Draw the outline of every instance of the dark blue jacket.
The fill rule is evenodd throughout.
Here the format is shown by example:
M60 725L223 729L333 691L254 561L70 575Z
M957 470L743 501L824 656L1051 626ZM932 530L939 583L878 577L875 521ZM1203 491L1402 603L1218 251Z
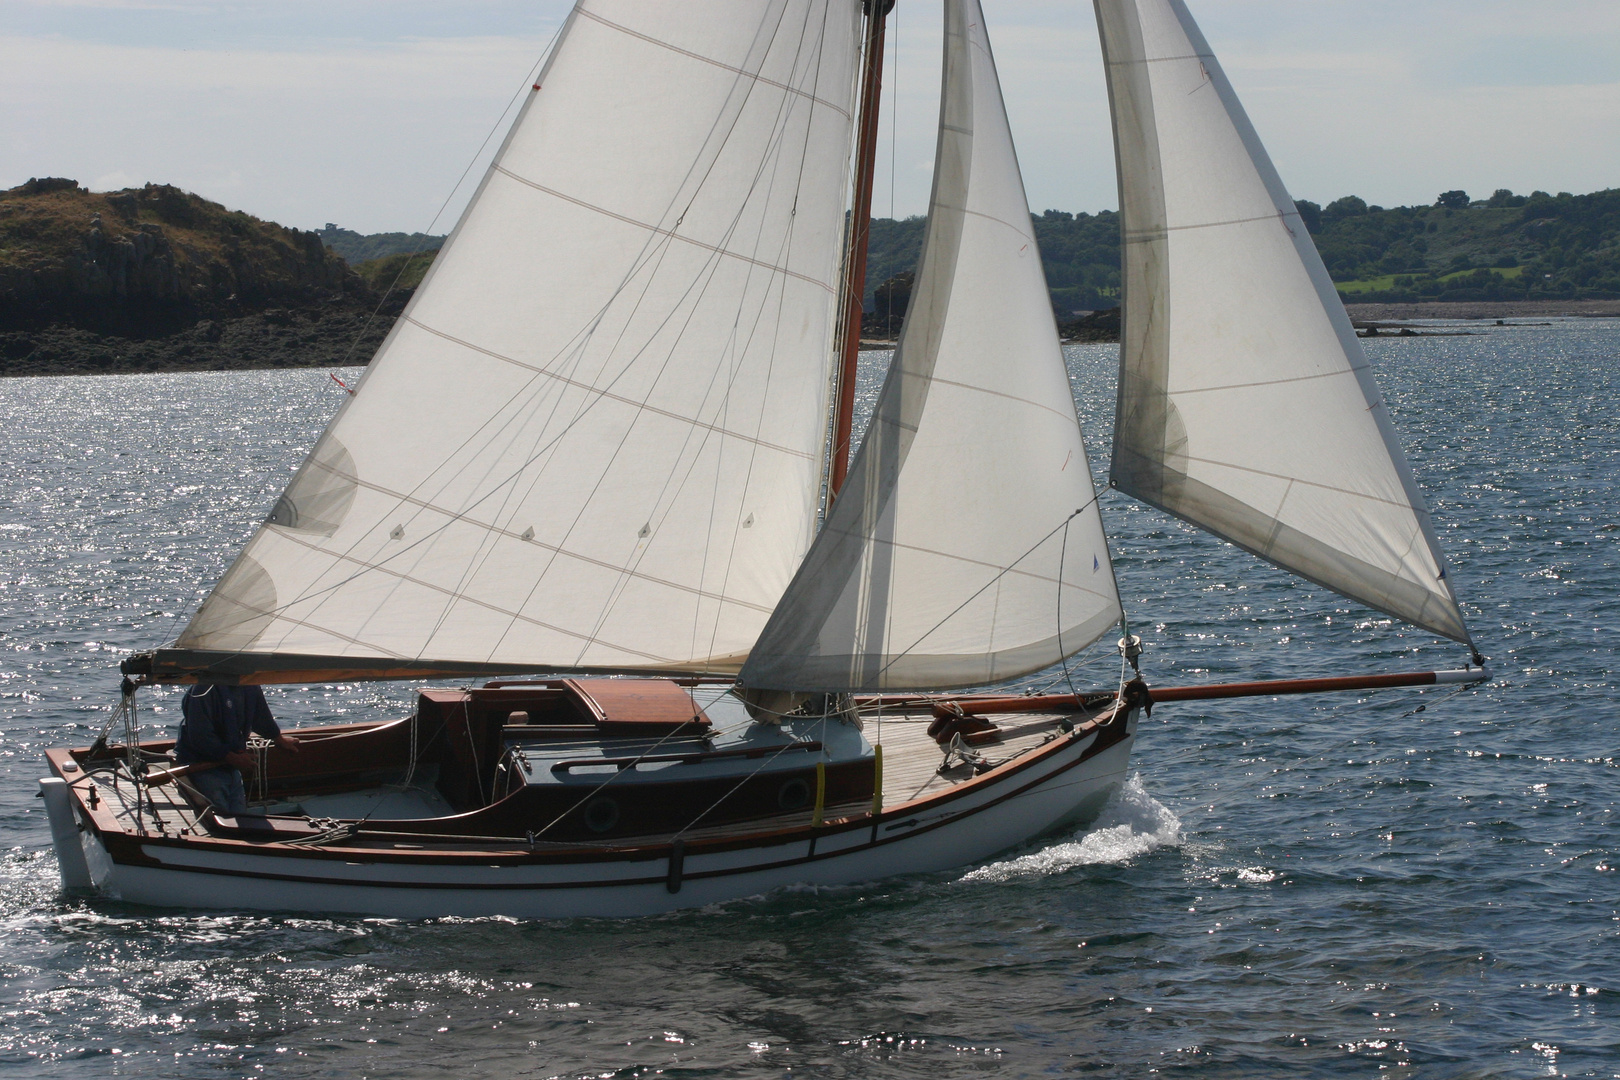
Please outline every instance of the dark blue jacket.
M176 761L181 764L224 761L227 753L244 751L249 733L253 732L273 741L282 734L270 712L261 688L254 686L194 685L188 689L181 702L183 719L175 750Z

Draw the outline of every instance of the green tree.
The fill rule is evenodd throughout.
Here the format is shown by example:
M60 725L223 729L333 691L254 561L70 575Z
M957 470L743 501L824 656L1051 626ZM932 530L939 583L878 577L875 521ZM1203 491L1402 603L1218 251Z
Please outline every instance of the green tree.
M1322 211L1322 222L1326 227L1344 219L1368 214L1368 204L1357 196L1346 196L1329 203Z

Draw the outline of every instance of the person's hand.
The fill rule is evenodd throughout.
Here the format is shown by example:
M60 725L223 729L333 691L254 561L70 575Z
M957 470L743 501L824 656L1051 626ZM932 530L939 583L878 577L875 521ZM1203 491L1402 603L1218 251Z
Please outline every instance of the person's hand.
M297 753L301 752L299 741L296 737L284 734L278 737L275 744L280 748L290 752Z
M251 772L256 769L256 758L254 754L246 750L230 752L225 755L225 761L238 769Z

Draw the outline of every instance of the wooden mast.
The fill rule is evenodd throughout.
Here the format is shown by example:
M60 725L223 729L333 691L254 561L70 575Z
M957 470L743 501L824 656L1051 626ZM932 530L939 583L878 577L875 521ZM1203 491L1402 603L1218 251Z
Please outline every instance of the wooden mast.
M863 306L863 298L869 240L871 203L875 163L886 19L896 0L866 0L867 20L866 48L859 116L855 190L852 208L844 278L845 298L843 351L834 424L832 459L829 480L829 502L838 494L847 478Z

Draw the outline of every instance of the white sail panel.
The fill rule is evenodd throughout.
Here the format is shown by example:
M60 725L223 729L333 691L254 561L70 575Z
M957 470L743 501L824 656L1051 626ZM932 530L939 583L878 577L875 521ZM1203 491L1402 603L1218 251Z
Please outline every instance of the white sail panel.
M945 74L933 196L918 278L899 345L870 427L822 532L743 669L742 680L751 688L833 691L947 688L987 683L1046 667L1095 640L1121 617L1093 488L984 22L977 0L945 0Z
M1124 312L1120 384L1112 472L1115 486L1328 588L1450 638L1469 640L1424 506L1356 336L1310 237L1223 72L1181 0L1095 0L1113 107L1124 240Z
M856 0L724 0L695 18L687 5L586 0L575 8L547 67L475 198L405 314L281 501L177 643L181 650L608 670L735 671L812 540L823 446L860 30Z

